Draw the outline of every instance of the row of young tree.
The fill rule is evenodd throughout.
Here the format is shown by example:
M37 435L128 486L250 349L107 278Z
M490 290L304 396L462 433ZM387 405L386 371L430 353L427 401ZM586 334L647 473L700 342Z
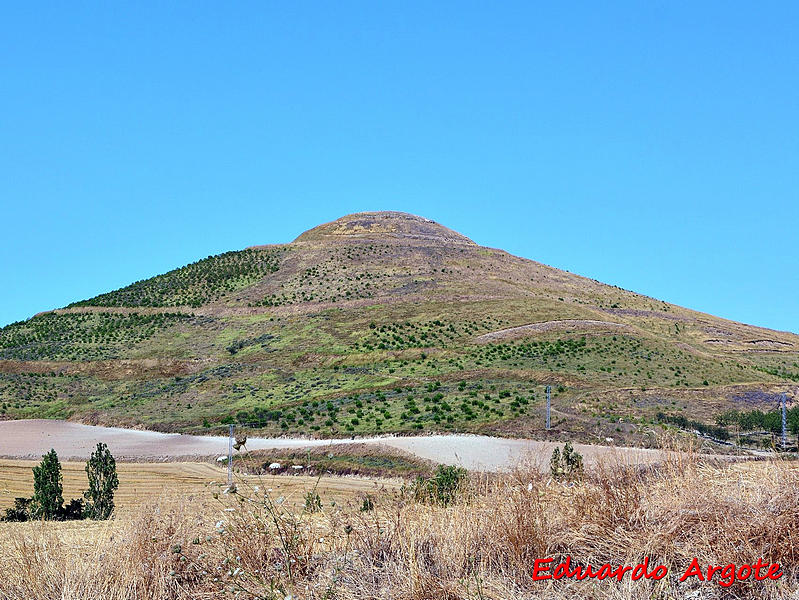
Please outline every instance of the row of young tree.
M766 412L755 409L750 411L729 410L716 417L716 423L721 427L736 426L740 432L762 431L768 431L776 434L781 432L782 424L781 410ZM788 430L795 435L799 433L799 407L794 407L786 411L786 418Z
M689 419L682 415L669 415L659 411L656 416L660 423L668 423L676 426L682 429L698 431L702 434L716 439L725 441L729 439L730 435L725 426L719 425L711 425L695 420Z
M104 443L98 443L96 449L91 455L85 467L89 485L82 498L70 500L68 504L64 505L62 468L56 452L52 449L44 455L40 465L33 467L34 493L30 498L23 497L16 498L14 507L7 509L5 514L0 520L18 522L33 520L74 520L83 519L106 520L112 515L114 508L114 494L119 485L114 458Z

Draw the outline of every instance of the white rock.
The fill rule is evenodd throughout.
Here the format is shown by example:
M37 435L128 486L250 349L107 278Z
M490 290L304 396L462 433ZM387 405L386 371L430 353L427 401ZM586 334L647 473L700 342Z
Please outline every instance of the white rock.
M274 462L269 465L269 469L273 469L272 470L276 469L280 469L281 467L280 463L278 463Z

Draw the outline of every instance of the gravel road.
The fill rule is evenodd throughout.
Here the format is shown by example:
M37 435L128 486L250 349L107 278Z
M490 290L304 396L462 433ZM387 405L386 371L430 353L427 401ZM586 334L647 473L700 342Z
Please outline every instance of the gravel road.
M99 441L105 442L118 459L131 461L142 460L174 460L200 456L223 455L227 453L227 438L222 436L197 436L108 427L101 427L54 420L17 420L13 421L0 421L0 456L10 458L38 458L51 449L55 449L62 460L71 459L85 460ZM444 435L381 437L327 440L294 438L250 438L245 446L248 450L304 447L357 442L388 445L437 462L462 466L472 470L499 471L511 469L522 460L535 462L541 469L548 469L548 461L555 443L521 439L510 439L464 434ZM586 464L594 464L598 459L631 464L654 463L664 457L660 451L632 448L622 448L576 444L575 448L583 455Z

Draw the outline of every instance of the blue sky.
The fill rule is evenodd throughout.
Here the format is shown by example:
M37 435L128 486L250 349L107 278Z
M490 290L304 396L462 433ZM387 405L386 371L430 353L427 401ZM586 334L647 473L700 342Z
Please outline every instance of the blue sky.
M799 227L799 3L678 2L584 3L371 2L105 3L6 3L0 23L0 232L0 325L106 291L212 254L256 244L286 242L315 225L358 210L401 210L430 217L484 244L685 306L753 324L799 332Z

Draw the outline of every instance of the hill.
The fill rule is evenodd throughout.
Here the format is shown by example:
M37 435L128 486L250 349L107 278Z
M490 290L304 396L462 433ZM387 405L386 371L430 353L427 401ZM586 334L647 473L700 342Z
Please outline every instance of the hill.
M210 257L157 276L0 329L0 418L65 418L95 424L134 425L163 430L203 431L227 422L248 423L264 435L285 433L330 436L393 432L462 431L542 437L545 385L553 386L553 432L589 441L647 442L657 421L712 426L722 411L774 410L775 393L799 389L799 336L720 319L478 245L466 237L432 221L404 213L378 212L349 215L309 230L289 244L258 246Z

